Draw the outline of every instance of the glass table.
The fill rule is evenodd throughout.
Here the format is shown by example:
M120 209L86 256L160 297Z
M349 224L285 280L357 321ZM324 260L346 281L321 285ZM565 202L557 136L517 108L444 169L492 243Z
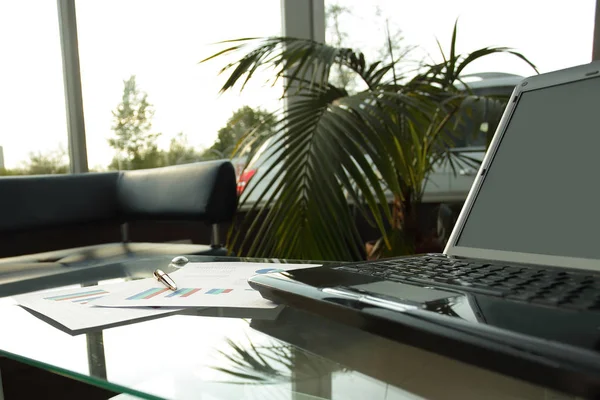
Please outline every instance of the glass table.
M147 259L113 264L80 272L38 278L27 283L17 282L0 287L0 399L10 400L9 392L21 394L42 383L36 381L39 370L64 381L58 397L68 398L64 382L73 382L100 391L100 398L189 399L353 399L487 398L547 399L554 395L568 397L538 386L492 372L325 320L317 316L283 307L275 318L240 318L225 309L189 309L154 319L96 330L74 335L59 326L47 322L17 305L11 296L21 292L78 285L85 286L149 277L158 266L167 272L170 258L156 257ZM280 261L205 257L190 257L190 261L243 261L276 262Z

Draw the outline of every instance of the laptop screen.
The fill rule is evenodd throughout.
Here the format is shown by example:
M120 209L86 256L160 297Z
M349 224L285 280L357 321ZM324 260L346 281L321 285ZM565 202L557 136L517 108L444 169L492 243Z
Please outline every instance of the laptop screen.
M592 78L522 93L472 208L456 244L464 247L577 258L600 259L600 78Z

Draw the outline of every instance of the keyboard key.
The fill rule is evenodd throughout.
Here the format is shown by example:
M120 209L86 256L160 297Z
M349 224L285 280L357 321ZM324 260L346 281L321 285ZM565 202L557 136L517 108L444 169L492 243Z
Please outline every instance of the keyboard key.
M499 272L503 270L503 268L497 267L486 267L479 270L481 271L485 271L489 273L495 273Z
M505 267L503 270L505 273L513 275L516 274L520 274L522 270L521 268L516 267L512 267L508 266L510 267Z
M533 282L532 281L531 279L512 279L507 281L508 282L514 285L524 287L528 287L529 283Z
M382 262L370 262L372 263L364 264L364 266L368 266L372 268L381 267L387 267L387 264L386 264Z
M398 261L394 260L396 261L380 261L379 263L386 266L390 266L402 264L403 263Z
M562 281L558 283L556 287L558 287L562 288L566 290L581 290L585 288L585 285L582 285L578 283L570 282L566 281Z
M444 272L446 273L437 274L437 276L452 279L465 275L465 273L459 272L456 273L452 272Z
M469 273L466 275L472 278L483 278L486 274L481 273L473 271Z
M452 264L456 267L465 267L469 266L469 264L465 262L456 262Z
M553 285L552 284L551 282L543 281L534 281L529 283L525 286L532 288L541 289L549 288Z
M488 278L484 278L477 280L477 283L482 284L487 286L491 286L497 283L497 280L492 277L486 277Z
M511 275L509 275L495 274L493 278L498 281L509 281L513 279L513 276Z
M373 276L394 281L413 282L417 284L476 294L504 297L514 300L549 306L580 310L587 309L600 310L600 276L581 273L574 273L551 269L546 270L507 265L483 263L469 263L465 261L440 257L407 257L395 260L382 260L338 267L336 269Z
M594 279L589 277L583 276L569 276L564 282L568 284L582 285L590 283L594 283Z
M477 269L482 268L490 264L469 263L468 266L472 269Z
M517 276L522 279L535 280L540 279L542 276L542 274L536 273L522 273L518 275Z

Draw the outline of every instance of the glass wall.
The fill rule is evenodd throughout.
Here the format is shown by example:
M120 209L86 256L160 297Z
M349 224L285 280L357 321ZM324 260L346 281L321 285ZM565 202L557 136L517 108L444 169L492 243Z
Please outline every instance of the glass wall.
M424 0L418 1L374 0L367 2L356 0L325 0L328 26L327 42L334 43L341 41L344 46L361 49L371 57L378 57L386 53L386 25L388 26L395 45L402 51L413 48L405 59L416 65L420 62L443 61L436 38L448 56L453 26L458 19L457 53L467 53L486 46L508 46L522 53L536 65L541 73L591 62L595 9L596 0L561 1L549 2L541 0L520 1L514 0L495 2L472 0ZM536 73L526 64L510 55L494 55L472 64L464 73L495 72L511 73L526 76Z
M223 79L217 77L218 70L235 57L223 58L201 65L198 61L222 48L213 43L227 39L281 34L281 0L204 2L185 0L174 2L163 0L109 0L101 2L76 1L89 164L93 171L122 166L126 151L110 145L109 140L116 138L114 113L122 102L125 82L134 77L139 100L147 93L146 132L155 135L148 147L169 153L172 163L206 155L209 150L214 157L227 156L228 152L213 147L218 133L235 111L247 104L253 108L274 109L278 107L281 87L263 87L256 78L243 93L217 94ZM588 62L591 57L595 1L555 2L510 0L493 3L470 0L427 0L416 2L389 0L324 0L327 12L327 41L361 49L372 59L385 57L387 49L385 35L387 25L393 39L395 52L412 49L406 57L408 65L441 60L436 37L447 53L453 24L459 19L458 52L467 52L486 46L509 46L526 55L543 72ZM43 0L0 2L0 34L7 39L0 42L0 49L7 62L0 64L0 105L6 117L0 120L0 167L6 167L13 173L41 173L66 172L68 168L67 135L56 2ZM498 72L528 75L533 72L525 63L507 55L496 55L473 64L465 73Z
M273 110L280 106L281 87L264 87L261 79L253 79L255 83L244 89L243 93L235 92L219 95L219 90L225 80L217 74L225 64L234 60L236 56L219 58L210 62L199 64L201 60L224 48L215 42L240 38L281 35L281 9L279 0L205 2L194 0L169 1L165 0L108 0L100 2L77 1L76 5L89 166L92 170L142 168L165 164L179 163L201 158L228 158L232 148L213 147L219 130L225 126L235 111L246 105L256 109Z
M56 1L40 0L25 0L21 1L0 1L0 52L2 59L0 66L0 145L2 149L0 156L0 174L33 174L64 173L68 172L67 132L61 54Z

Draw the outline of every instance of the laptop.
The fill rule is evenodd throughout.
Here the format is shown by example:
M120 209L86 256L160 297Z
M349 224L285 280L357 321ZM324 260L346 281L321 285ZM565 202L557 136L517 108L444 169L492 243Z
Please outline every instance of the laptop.
M600 395L600 61L581 66L526 78L515 88L443 254L430 254L372 261L330 265L254 276L248 282L265 298L301 309L405 343L431 350L488 368L582 395Z

